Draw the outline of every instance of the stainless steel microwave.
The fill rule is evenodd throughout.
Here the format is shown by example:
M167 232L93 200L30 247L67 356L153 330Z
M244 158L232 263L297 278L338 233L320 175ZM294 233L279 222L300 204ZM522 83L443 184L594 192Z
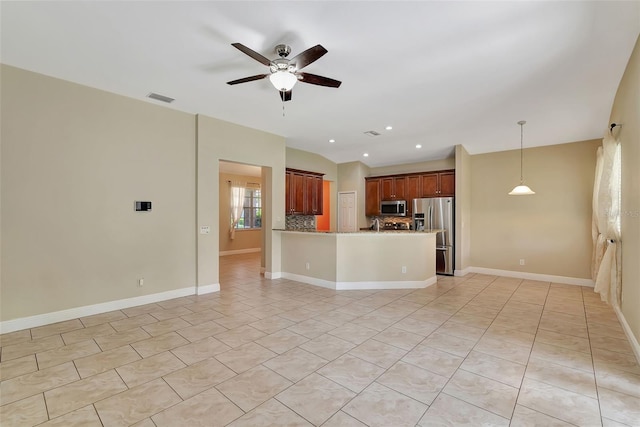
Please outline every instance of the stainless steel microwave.
M406 200L398 200L396 201L382 201L380 208L381 215L394 216L407 216Z

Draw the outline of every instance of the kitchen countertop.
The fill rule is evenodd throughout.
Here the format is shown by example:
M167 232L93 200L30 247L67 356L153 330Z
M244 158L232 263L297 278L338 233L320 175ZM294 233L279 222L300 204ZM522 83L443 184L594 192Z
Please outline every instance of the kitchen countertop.
M310 229L272 229L273 231L294 232L306 233L327 234L431 234L439 232L444 231L443 229L437 229L420 231L410 230L386 230L382 229L378 231L366 229L362 229L357 231L349 232L343 232L329 231Z

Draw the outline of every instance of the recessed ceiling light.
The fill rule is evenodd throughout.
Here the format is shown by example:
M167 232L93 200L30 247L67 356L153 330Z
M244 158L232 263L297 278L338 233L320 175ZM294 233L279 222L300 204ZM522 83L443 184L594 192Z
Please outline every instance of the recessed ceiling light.
M335 139L329 139L329 143L335 143Z
M415 149L419 149L423 147L422 146L421 144L417 144L415 147L417 148Z
M391 130L394 128L391 126L386 126L385 129L387 130Z
M364 157L368 157L370 155L368 153L364 153L363 155Z

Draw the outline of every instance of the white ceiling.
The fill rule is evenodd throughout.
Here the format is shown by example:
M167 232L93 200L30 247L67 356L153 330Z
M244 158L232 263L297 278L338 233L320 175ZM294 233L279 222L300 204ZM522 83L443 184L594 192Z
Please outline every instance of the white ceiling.
M550 2L398 2L326 1L140 2L1 2L1 59L3 63L142 100L151 91L177 99L169 108L211 116L284 136L288 146L321 154L337 163L360 160L372 167L450 157L456 144L463 144L471 154L519 148L520 132L517 121L525 119L525 147L556 144L598 138L604 134L616 90L640 30L640 2L584 1ZM293 101L283 104L268 79L232 86L225 84L229 80L267 72L267 68L229 45L237 41L272 59L277 57L272 48L281 42L292 46L291 57L316 44L322 44L329 52L303 71L343 81L339 89L297 83L293 91ZM363 134L372 129L383 135L373 138Z

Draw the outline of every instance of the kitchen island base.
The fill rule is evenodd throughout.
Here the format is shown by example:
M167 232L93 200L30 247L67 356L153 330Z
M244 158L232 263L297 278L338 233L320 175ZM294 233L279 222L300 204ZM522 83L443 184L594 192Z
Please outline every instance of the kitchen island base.
M336 233L287 231L273 230L281 234L282 262L281 273L272 274L272 278L284 278L336 290L391 289L408 289L423 288L436 283L435 251L435 233L423 232L384 232Z

